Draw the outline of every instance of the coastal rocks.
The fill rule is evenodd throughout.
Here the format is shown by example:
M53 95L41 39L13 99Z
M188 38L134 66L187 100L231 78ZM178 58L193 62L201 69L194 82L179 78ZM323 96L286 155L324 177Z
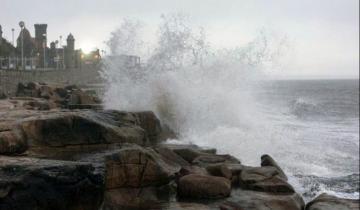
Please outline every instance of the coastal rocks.
M305 204L303 200L299 195L295 193L291 194L276 194L263 192L259 192L246 190L238 190L233 190L231 198L219 205L221 210L303 210Z
M98 210L103 199L104 181L102 174L97 174L91 164L86 163L29 158L17 157L18 158L10 157L0 156L0 209L5 210L22 210L45 209L70 210L84 209L93 210Z
M283 178L283 179L288 180L288 179L284 172L279 166L274 159L270 156L266 154L261 156L261 166L271 166L276 168L278 172L278 175Z
M356 200L339 198L335 196L333 196L323 193L307 204L305 210L358 210L360 206L359 203L359 199Z
M60 111L56 110L46 111L29 111L14 109L0 114L1 118L0 125L7 129L0 129L0 154L22 153L28 148L32 150L39 150L39 148L64 147L72 146L110 144L134 143L140 145L146 145L155 144L158 140L161 130L159 121L152 112L142 112L136 113L122 112L111 110L102 110L98 111L90 110L80 110L72 111L66 110ZM156 128L153 132L152 128Z
M178 196L185 198L195 198L212 199L228 197L231 191L231 184L229 180L225 178L221 177L210 176L195 174L191 174L184 176L179 179L178 188Z
M115 153L106 156L105 159L107 175L106 176L106 185L107 189L122 188L130 187L137 188L151 186L160 186L166 184L175 177L175 174L180 170L180 166L176 165L175 163L171 165L165 162L160 155L150 148L146 149L135 145L132 145L121 149Z
M8 130L3 131L2 132L0 128L0 154L19 154L27 150L27 144L25 139L21 133Z
M245 167L242 171L239 177L239 183L241 188L246 189L265 192L282 193L293 193L295 192L292 186L285 181L280 175L279 177L279 172L276 167L268 166L263 167Z
M82 105L97 104L101 103L99 99L86 93L80 89L75 86L65 86L57 84L50 84L42 83L30 82L26 84L20 83L18 84L16 92L16 96L26 97L41 98L54 102L59 107L65 107L73 105Z
M119 127L103 121L98 120L98 113L94 112L49 112L47 113L42 113L36 116L25 119L20 122L20 127L24 133L28 141L31 146L40 146L61 147L69 145L85 145L89 144L112 143L132 142L139 144L145 144L145 135L144 130L137 126L126 125Z

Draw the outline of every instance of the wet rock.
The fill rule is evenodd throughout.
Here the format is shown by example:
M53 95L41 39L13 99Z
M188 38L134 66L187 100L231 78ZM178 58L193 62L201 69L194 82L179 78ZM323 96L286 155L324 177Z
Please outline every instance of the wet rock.
M272 157L266 154L261 156L261 166L270 166L274 167L278 170L279 174L283 179L288 180L288 179L285 173L284 172L277 163Z
M232 179L232 173L230 169L225 165L227 164L214 164L216 165L211 165L207 167L206 168L206 169L209 173L210 174L214 176L217 176L226 178L230 180Z
M203 148L196 145L189 145L171 144L167 144L166 146L170 149L172 150L184 159L190 163L197 157L201 155L214 154L216 153L216 149L208 148Z
M348 199L340 198L323 193L307 204L305 210L358 210L360 206L359 203L359 199L354 200L352 199Z
M215 164L228 164L226 163L233 164L240 164L240 161L234 157L230 155L224 155L208 154L204 154L206 155L201 155L195 158L192 162L192 164L198 165L204 167Z
M175 163L174 162L183 167L184 166L190 166L190 164L180 156L178 155L170 149L164 146L158 145L159 146L154 146L153 148L157 153L161 155L166 162L169 161L173 163Z
M239 177L239 183L242 189L246 189L258 191L268 192L281 193L293 193L295 192L292 186L285 181L279 174L277 168L270 166L264 167L247 167L243 169Z
M161 209L168 210L188 210L211 210L212 208L207 205L198 203L184 202L168 202L170 203L166 203L161 206Z
M158 199L156 193L156 188L152 187L145 188L124 188L109 190L105 192L104 204L102 209L105 210L132 209L136 210L139 209L161 209L161 203Z
M20 154L24 152L28 147L27 148L27 143L22 133L14 131L9 130L1 131L0 129L0 154Z
M183 198L198 198L209 199L229 197L231 190L231 184L229 180L223 177L207 176L195 174L191 174L184 176L179 179L178 188L178 195Z
M179 174L180 177L185 176L191 174L205 175L209 175L208 171L205 169L201 167L197 166L184 166L180 169Z
M123 148L110 155L105 154L106 172L106 185L107 189L134 187L160 186L168 183L175 178L175 174L180 170L180 166L175 163L170 164L162 159L162 157L151 148L146 149L135 145L131 145Z
M0 156L0 209L5 210L24 210L43 209L72 210L83 209L96 210L100 207L103 197L104 183L103 174L96 174L94 168L90 163L79 163L67 161L47 160L31 158L18 158Z
M304 207L304 202L302 198L297 193L291 194L275 194L263 192L250 191L244 190L234 190L232 194L231 198L219 205L221 210L302 210Z
M19 124L25 134L27 141L31 143L32 146L41 146L60 147L68 145L85 145L89 144L112 143L131 142L144 145L146 143L146 139L144 130L137 126L126 125L119 127L109 123L100 120L99 114L95 112L50 112L46 113L42 113L34 117L25 119Z
M154 142L157 141L162 131L160 123L160 121L152 111L145 111L141 112L137 112L134 114L138 117L137 118L138 125L146 131L146 134L150 140L150 141Z

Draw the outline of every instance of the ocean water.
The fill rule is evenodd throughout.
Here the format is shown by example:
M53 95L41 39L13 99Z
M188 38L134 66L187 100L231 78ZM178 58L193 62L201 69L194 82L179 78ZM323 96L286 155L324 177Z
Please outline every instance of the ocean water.
M332 193L342 197L358 198L359 192L359 94L358 80L283 80L279 81L269 80L266 75L277 57L283 44L269 37L262 35L247 45L222 50L212 49L201 32L197 34L194 30L183 22L183 17L176 16L163 16L157 36L158 41L145 58L140 68L126 68L116 57L117 50L112 50L115 56L104 58L102 77L106 80L103 100L106 108L131 111L152 110L162 122L178 134L178 139L168 139L168 143L196 144L200 146L214 147L221 153L231 154L240 159L244 165L260 166L260 155L268 154L274 157L289 176L291 184L308 200L322 192ZM138 40L137 24L126 23L113 33L108 44L111 49L122 49L120 53L135 54L134 50L142 40ZM129 49L116 43L130 43Z
M266 116L270 119L275 129L284 130L291 143L284 148L273 155L292 176L292 182L306 197L311 197L321 192L335 193L343 197L350 197L357 198L359 191L359 85L358 80L300 80L274 81L262 83L257 94L257 98Z

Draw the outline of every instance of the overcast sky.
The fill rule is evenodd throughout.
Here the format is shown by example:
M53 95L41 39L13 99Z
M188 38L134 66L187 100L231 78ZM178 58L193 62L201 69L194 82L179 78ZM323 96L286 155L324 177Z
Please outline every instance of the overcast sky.
M286 65L281 73L275 71L274 75L299 78L349 78L359 77L359 0L303 0L299 1L287 0L63 0L59 1L51 0L0 0L0 23L3 28L4 36L11 42L11 28L15 28L16 36L19 32L18 22L23 19L34 37L33 23L48 23L48 41L59 39L60 34L65 37L71 32L75 36L77 48L104 47L104 41L108 39L110 32L120 25L123 18L129 18L140 19L150 28L156 29L160 20L160 15L175 12L181 12L189 15L194 25L202 25L207 30L209 40L215 47L226 47L243 44L251 41L261 28L265 28L280 34L284 34L290 39L291 49L286 57Z

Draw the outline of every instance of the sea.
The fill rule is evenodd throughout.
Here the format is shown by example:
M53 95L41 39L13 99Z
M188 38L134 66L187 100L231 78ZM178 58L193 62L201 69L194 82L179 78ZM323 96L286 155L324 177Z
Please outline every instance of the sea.
M256 98L262 108L264 114L272 123L275 129L287 131L289 144L281 150L273 154L291 176L291 182L308 200L320 193L324 192L347 198L359 198L359 79L338 79L336 80L282 80L263 82L258 90Z

